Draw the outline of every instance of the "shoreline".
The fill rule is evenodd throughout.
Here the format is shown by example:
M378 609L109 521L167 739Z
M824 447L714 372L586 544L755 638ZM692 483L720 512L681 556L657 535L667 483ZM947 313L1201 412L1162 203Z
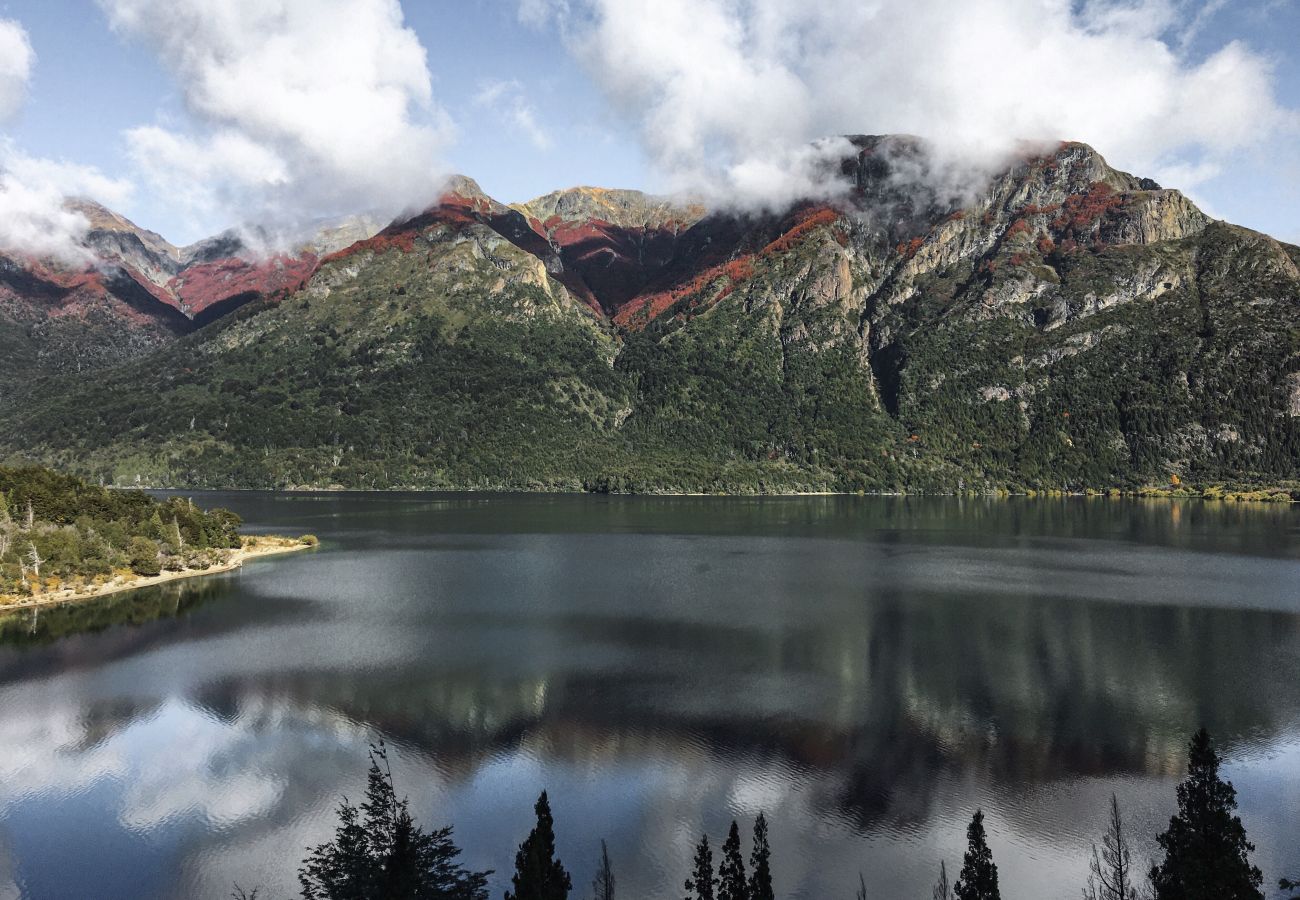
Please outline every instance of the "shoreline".
M1112 500L1189 500L1249 504L1277 504L1300 503L1297 488L1283 486L1225 488L1216 484L1200 491L1169 486L1122 489L1063 491L1058 489L976 492L836 491L707 492L695 491L609 492L555 489L438 487L434 488L404 487L366 488L303 486L272 488L131 487L114 485L110 489L168 493L200 492L204 493L297 494L407 494L538 495L581 496L615 498L718 498L741 499L823 497L1002 499L1057 499L1078 498Z
M137 576L127 582L118 578L99 586L77 589L66 589L51 593L22 598L15 602L0 603L0 613L89 601L113 594L150 587L184 579L226 573L241 568L247 560L311 549L316 545L304 543L298 539L269 535L243 536L243 547L232 549L230 559L206 569L188 569L177 571L165 571L156 576Z

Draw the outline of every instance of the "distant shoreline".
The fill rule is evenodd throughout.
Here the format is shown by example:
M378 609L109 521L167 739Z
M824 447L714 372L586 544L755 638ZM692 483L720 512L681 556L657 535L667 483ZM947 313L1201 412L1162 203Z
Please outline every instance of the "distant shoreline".
M247 560L311 549L315 546L298 539L275 536L244 536L242 547L230 550L230 557L224 562L205 569L186 569L178 571L165 571L156 576L137 576L127 579L119 576L102 585L73 589L62 589L19 599L15 602L0 603L0 613L87 601L126 591L135 590L189 578L225 573L241 568Z
M1131 489L1064 491L1057 489L1034 489L1015 491L961 492L948 493L889 491L752 491L726 492L680 491L615 492L549 489L461 487L381 487L365 488L303 485L281 488L183 487L159 487L109 486L114 489L185 494L191 492L215 493L306 494L393 494L406 493L502 495L548 495L636 498L731 498L864 497L991 499L1053 499L1076 498L1123 500L1191 500L1273 504L1300 503L1300 487L1281 485L1258 487L1225 487L1217 484L1200 489L1172 485Z

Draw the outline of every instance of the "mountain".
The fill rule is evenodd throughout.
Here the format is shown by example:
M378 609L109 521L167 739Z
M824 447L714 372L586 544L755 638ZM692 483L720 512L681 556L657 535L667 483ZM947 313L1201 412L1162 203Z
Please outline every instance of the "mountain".
M234 231L182 249L91 200L77 197L66 202L67 208L83 217L89 225L82 244L92 261L79 265L0 251L0 346L16 364L0 376L0 390L15 378L28 379L35 373L66 371L85 372L143 355L252 300L296 290L311 276L322 256L376 233L380 226L364 216L320 225L319 232L291 252L268 256L253 252Z
M1026 154L986 181L951 190L922 142L902 136L855 136L840 167L835 200L798 203L779 214L742 214L622 192L579 187L511 207L489 198L471 179L454 179L435 206L315 261L303 285L280 300L255 299L89 378L64 371L0 397L0 449L119 482L198 486L455 487L658 491L1105 489L1183 481L1277 482L1294 478L1300 458L1300 249L1205 216L1183 194L1113 169L1091 147L1073 142Z

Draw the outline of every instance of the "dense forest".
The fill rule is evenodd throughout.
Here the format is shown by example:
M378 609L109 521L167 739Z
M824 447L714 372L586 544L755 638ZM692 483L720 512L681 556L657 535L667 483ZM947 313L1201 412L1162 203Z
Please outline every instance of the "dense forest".
M1254 848L1236 811L1236 789L1219 775L1221 760L1208 733L1202 728L1190 741L1186 777L1177 787L1177 810L1156 840L1161 854L1145 868L1133 858L1133 836L1126 830L1119 799L1112 795L1103 832L1093 845L1087 881L1078 887L1084 900L1264 900L1262 872L1249 861ZM303 900L488 900L488 877L494 873L465 870L450 826L426 832L410 815L407 800L397 795L385 746L372 747L365 800L359 807L344 799L338 809L339 822L334 839L312 849L298 872ZM733 820L716 864L707 834L701 837L683 884L685 900L774 900L774 857L765 816L760 812L754 822L747 869L738 823ZM536 824L518 848L506 900L567 900L574 888L571 874L556 854L555 822L546 791L535 803ZM989 845L982 811L973 812L961 864L951 882L946 862L939 862L930 900L1002 900L998 869ZM617 900L617 877L603 840L589 894L592 900ZM1292 900L1300 896L1300 883L1282 876L1277 888ZM856 900L872 897L867 874L859 872ZM236 900L254 900L260 892L235 886Z
M154 576L164 571L203 570L225 561L230 550L241 547L240 518L226 509L201 510L191 500L174 497L158 501L140 491L108 489L49 469L34 467L0 468L0 602L72 588L83 588L104 584L115 575Z

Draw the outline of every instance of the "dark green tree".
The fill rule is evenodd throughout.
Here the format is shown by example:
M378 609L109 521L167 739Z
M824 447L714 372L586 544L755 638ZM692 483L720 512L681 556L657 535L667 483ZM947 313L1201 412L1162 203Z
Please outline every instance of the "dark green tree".
M685 900L714 900L716 881L713 870L713 858L706 834L697 847L691 875L685 882L685 888L688 893Z
M1171 819L1168 829L1157 839L1165 854L1164 860L1152 868L1150 876L1156 900L1262 900L1262 873L1248 861L1254 847L1247 841L1244 827L1239 817L1233 814L1236 808L1235 788L1219 776L1220 759L1214 749L1208 732L1202 728L1194 736L1190 746L1187 776L1177 789L1178 811Z
M129 547L130 566L134 573L141 576L156 576L160 574L161 568L159 557L160 549L156 541L142 536L132 537Z
M751 868L748 891L750 900L774 900L770 861L770 849L767 823L764 815L761 811L756 819L753 831L753 843L750 860Z
M959 900L1000 900L997 869L986 840L982 810L977 810L967 831L968 845L964 858L964 863L953 889L954 896Z
M749 900L749 892L737 823L733 819L728 836L722 849L722 856L719 867L719 877L718 900Z
M460 851L452 841L450 826L426 834L410 817L407 800L397 798L386 751L382 743L371 749L366 799L359 809L344 798L339 807L339 822L334 840L315 847L298 871L303 900L487 900L486 872L469 872L458 863Z
M601 855L596 875L592 882L593 900L615 900L615 878L609 858L606 842L602 839L601 844Z
M565 900L572 887L571 877L555 854L554 824L547 794L544 790L535 805L537 823L516 853L516 871L512 877L513 891L505 892L505 900Z

